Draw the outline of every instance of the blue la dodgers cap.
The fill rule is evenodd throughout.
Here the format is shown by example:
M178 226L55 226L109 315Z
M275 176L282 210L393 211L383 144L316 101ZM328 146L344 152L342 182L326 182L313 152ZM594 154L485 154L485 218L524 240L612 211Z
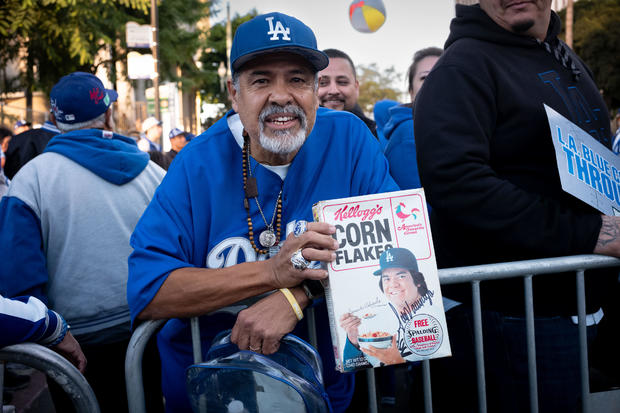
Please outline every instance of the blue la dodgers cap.
M176 136L180 135L184 135L185 132L184 131L180 129L175 127L169 133L169 139L175 138Z
M375 275L380 275L384 269L391 268L403 268L418 272L418 268L417 261L413 253L407 249L403 248L390 248L383 252L380 257L380 269L372 273Z
M258 16L244 23L237 28L233 41L230 55L231 69L233 73L246 63L264 53L285 52L295 53L305 58L314 68L317 72L327 67L329 60L328 56L317 49L317 43L313 31L301 21L291 16L276 12Z
M74 124L89 121L106 112L110 105L117 99L118 95L116 91L110 89L106 89L100 79L90 73L80 72L75 72L61 78L51 90L50 97L51 109L57 121L66 124Z
M25 120L21 119L17 121L14 126L15 129L20 127L28 125L28 122Z

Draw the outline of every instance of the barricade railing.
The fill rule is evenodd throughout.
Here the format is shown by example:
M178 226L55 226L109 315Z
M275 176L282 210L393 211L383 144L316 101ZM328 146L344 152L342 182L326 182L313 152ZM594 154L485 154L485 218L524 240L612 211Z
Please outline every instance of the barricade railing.
M534 321L532 277L561 272L575 272L577 287L578 321L582 407L584 413L593 412L591 405L592 398L589 387L589 380L587 350L584 270L620 266L620 259L598 255L578 255L572 256L511 262L445 269L439 270L440 285L471 283L474 330L474 340L478 390L479 412L486 413L486 388L484 368L484 354L482 328L482 307L480 295L480 282L501 279L522 277L524 282L525 296L525 309L530 407L532 413L538 412L538 402ZM162 327L166 320L147 321L140 325L133 334L128 348L125 367L129 409L131 413L145 413L144 391L141 373L142 356L146 345L151 336ZM422 360L422 375L424 394L424 413L432 413L431 372L429 360ZM376 395L374 368L367 371L368 384L369 412L374 413L378 411ZM197 364L202 361L198 321L196 317L191 321L194 360ZM313 312L309 311L310 343L316 347L316 335ZM227 307L219 311L237 312L245 306Z
M526 325L530 409L531 413L538 413L538 401L534 320L532 281L533 276L562 272L575 272L576 276L578 319L582 412L587 413L592 412L591 405L592 398L589 387L588 357L587 348L584 271L590 269L620 266L620 259L598 255L578 255L572 256L500 263L438 270L441 285L470 282L472 287L472 304L474 328L474 340L478 390L479 412L487 413L482 328L482 317L480 293L480 282L484 281L520 277L524 278L525 304L524 310ZM430 370L424 369L423 379L425 388L430 389ZM432 409L430 394L425 392L425 412L430 413Z
M99 413L100 411L98 402L92 389L83 375L67 360L57 353L47 348L37 344L31 343L26 343L8 346L0 349L0 412L2 407L2 387L3 367L6 362L12 362L28 366L45 373L48 378L51 378L59 384L71 399L77 413Z

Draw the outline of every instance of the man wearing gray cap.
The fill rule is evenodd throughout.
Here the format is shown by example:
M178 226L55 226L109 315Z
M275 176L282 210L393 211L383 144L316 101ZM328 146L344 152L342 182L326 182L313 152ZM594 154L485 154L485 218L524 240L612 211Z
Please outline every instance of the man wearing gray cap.
M303 310L311 304L316 292L309 280L319 280L328 276L326 270L308 267L310 261L328 262L334 259L337 243L332 237L336 229L325 223L312 223L312 204L319 200L397 190L379 146L364 123L350 113L318 109L317 72L328 65L328 58L317 49L312 30L295 18L278 12L255 17L238 28L233 41L230 60L233 77L228 83L234 109L200 136L190 142L179 154L132 236L128 296L133 319L172 318L159 333L159 348L162 359L164 394L168 411L190 411L184 385L184 368L192 363L189 323L184 318L203 315L245 299L273 292L238 314L236 320L220 314L202 318L203 351L220 330L233 327L231 338L240 348L267 354L277 352L282 337L291 331L300 336L307 336ZM325 384L334 411L345 411L352 397L353 377L335 372L326 308L322 301L316 300L318 348L324 362Z

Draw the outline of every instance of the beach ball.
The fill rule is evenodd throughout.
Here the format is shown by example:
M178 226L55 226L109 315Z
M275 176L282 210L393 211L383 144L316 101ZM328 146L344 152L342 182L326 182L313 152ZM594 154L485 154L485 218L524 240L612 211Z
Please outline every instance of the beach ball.
M386 19L386 13L384 3L380 0L354 0L349 7L349 16L352 26L358 31L366 33L371 33L376 31L382 26Z

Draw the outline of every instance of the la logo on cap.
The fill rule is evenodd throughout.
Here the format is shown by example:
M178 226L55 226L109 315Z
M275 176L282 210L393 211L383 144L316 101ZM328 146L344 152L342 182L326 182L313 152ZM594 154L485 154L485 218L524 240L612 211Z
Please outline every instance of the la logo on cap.
M386 252L386 262L392 262L394 259L393 255L389 252Z
M268 21L270 30L266 34L271 35L270 40L287 40L291 40L289 36L290 32L290 27L284 28L283 24L279 21L276 21L275 28L273 22L274 16L264 18ZM282 39L277 36L282 35Z

